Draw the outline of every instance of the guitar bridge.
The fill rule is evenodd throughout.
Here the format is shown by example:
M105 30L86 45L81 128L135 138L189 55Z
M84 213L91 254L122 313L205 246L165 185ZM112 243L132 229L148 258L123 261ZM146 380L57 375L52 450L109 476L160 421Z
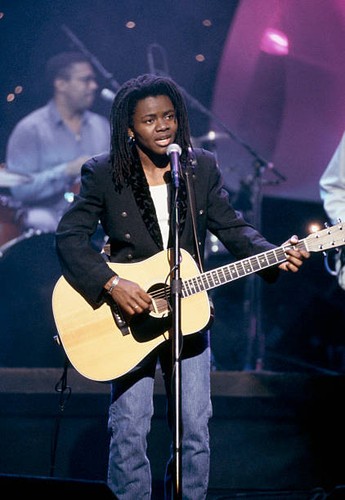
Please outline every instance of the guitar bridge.
M127 335L131 333L130 332L127 323L124 319L120 309L118 305L114 302L113 301L110 305L111 312L117 326L123 335Z

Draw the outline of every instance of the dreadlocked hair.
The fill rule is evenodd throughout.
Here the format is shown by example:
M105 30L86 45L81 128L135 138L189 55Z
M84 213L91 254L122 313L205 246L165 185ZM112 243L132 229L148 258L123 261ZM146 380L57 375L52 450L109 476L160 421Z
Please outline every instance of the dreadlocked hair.
M128 137L128 128L132 128L133 124L133 116L138 101L150 96L164 95L170 98L175 110L178 128L175 140L180 146L182 150L181 157L181 162L188 157L188 149L191 145L189 120L186 105L181 91L176 83L169 78L150 74L143 74L124 83L116 94L112 105L110 117L111 133L111 142L110 153L113 179L116 187L120 189L123 184L128 184L130 180L132 166L138 161L135 147Z

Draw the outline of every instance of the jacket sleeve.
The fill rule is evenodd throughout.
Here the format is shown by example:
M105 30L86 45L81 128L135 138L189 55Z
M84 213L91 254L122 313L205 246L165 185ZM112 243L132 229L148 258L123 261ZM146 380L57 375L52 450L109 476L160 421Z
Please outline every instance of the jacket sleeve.
M344 133L330 161L322 175L319 183L321 200L323 200L324 208L329 218L333 224L337 223L338 219L345 221L345 133Z
M70 284L95 308L99 307L105 300L105 293L103 286L115 274L108 266L104 255L92 245L92 237L95 233L102 213L102 191L100 187L99 175L95 173L98 168L95 157L82 166L82 181L80 193L75 199L70 208L61 219L56 232L56 247L63 275Z

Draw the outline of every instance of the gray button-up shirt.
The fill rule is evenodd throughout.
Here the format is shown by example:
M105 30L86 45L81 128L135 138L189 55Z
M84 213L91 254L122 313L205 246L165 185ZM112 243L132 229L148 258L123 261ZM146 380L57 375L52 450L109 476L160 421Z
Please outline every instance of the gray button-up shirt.
M82 122L80 134L76 135L66 126L57 110L55 104L53 99L44 106L34 111L22 119L15 127L8 141L6 156L6 164L9 171L25 175L30 177L30 181L11 188L11 192L14 199L21 202L26 211L41 209L49 211L50 215L58 221L73 198L70 194L73 185L78 179L72 179L64 173L67 162L73 160L82 155L92 156L109 150L110 138L109 121L103 116L90 111L85 111Z

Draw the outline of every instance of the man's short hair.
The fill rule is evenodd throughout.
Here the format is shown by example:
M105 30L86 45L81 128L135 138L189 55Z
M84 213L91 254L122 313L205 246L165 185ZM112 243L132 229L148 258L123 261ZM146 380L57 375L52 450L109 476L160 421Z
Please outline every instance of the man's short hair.
M67 80L70 78L70 74L71 66L77 63L82 63L86 62L91 64L88 58L84 54L77 52L69 51L71 52L64 52L57 54L49 59L46 66L46 81L50 88L53 88L54 82L57 78L61 78Z

